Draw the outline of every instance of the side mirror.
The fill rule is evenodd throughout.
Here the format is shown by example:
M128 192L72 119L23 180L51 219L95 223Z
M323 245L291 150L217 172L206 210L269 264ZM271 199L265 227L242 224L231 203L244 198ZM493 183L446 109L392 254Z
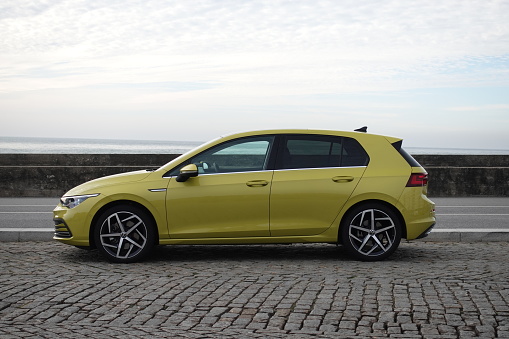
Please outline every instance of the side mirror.
M190 164L185 166L180 170L180 174L177 176L176 181L179 182L183 182L187 181L190 177L194 177L198 176L198 169L196 165L194 164Z

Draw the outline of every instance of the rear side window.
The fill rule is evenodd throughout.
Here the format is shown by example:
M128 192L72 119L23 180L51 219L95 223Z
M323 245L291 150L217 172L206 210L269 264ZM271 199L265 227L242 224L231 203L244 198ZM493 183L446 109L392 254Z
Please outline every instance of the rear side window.
M367 166L369 159L368 155L362 147L357 140L351 138L343 137L343 149L341 167L363 166Z
M364 166L370 161L367 154L359 143L354 139L344 137L316 135L288 135L283 138L278 155L278 160L276 166L277 169L321 168L332 167L341 167Z

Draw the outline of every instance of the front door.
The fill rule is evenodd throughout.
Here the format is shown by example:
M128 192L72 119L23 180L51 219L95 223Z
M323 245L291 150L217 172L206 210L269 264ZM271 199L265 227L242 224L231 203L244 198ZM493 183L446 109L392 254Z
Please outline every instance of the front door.
M167 192L167 216L170 234L171 238L229 238L269 236L269 200L273 171L267 169L267 162L274 136L263 136L238 139L221 144L201 153L184 164L193 163L198 166L199 172L197 177L190 178L184 182L177 182L174 177L170 180Z

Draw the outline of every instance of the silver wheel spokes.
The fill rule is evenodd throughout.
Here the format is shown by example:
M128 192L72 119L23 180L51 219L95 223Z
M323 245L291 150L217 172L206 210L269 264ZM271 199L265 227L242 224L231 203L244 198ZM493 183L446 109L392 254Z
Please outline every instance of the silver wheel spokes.
M392 246L396 237L396 228L393 221L385 212L374 209L368 209L370 210L365 210L355 216L349 226L349 237L352 244L359 253L370 256L378 256L388 251Z
M113 256L117 258L129 258L134 256L138 253L145 247L147 240L147 228L143 221L135 214L128 212L117 212L108 217L101 226L100 233L100 237L103 248Z

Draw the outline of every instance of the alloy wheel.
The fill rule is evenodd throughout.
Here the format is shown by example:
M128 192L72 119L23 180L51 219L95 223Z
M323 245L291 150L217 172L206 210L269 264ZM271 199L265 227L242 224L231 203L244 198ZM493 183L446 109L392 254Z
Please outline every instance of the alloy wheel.
M147 226L143 220L136 214L126 211L118 211L108 216L104 221L100 227L99 234L100 241L103 249L111 256L118 259L127 259L135 257L147 246L148 230Z
M394 246L398 246L400 239L395 221L384 211L377 209L365 209L353 217L348 227L348 235L350 243L358 254L368 257L376 257L381 256L389 252L394 250Z

